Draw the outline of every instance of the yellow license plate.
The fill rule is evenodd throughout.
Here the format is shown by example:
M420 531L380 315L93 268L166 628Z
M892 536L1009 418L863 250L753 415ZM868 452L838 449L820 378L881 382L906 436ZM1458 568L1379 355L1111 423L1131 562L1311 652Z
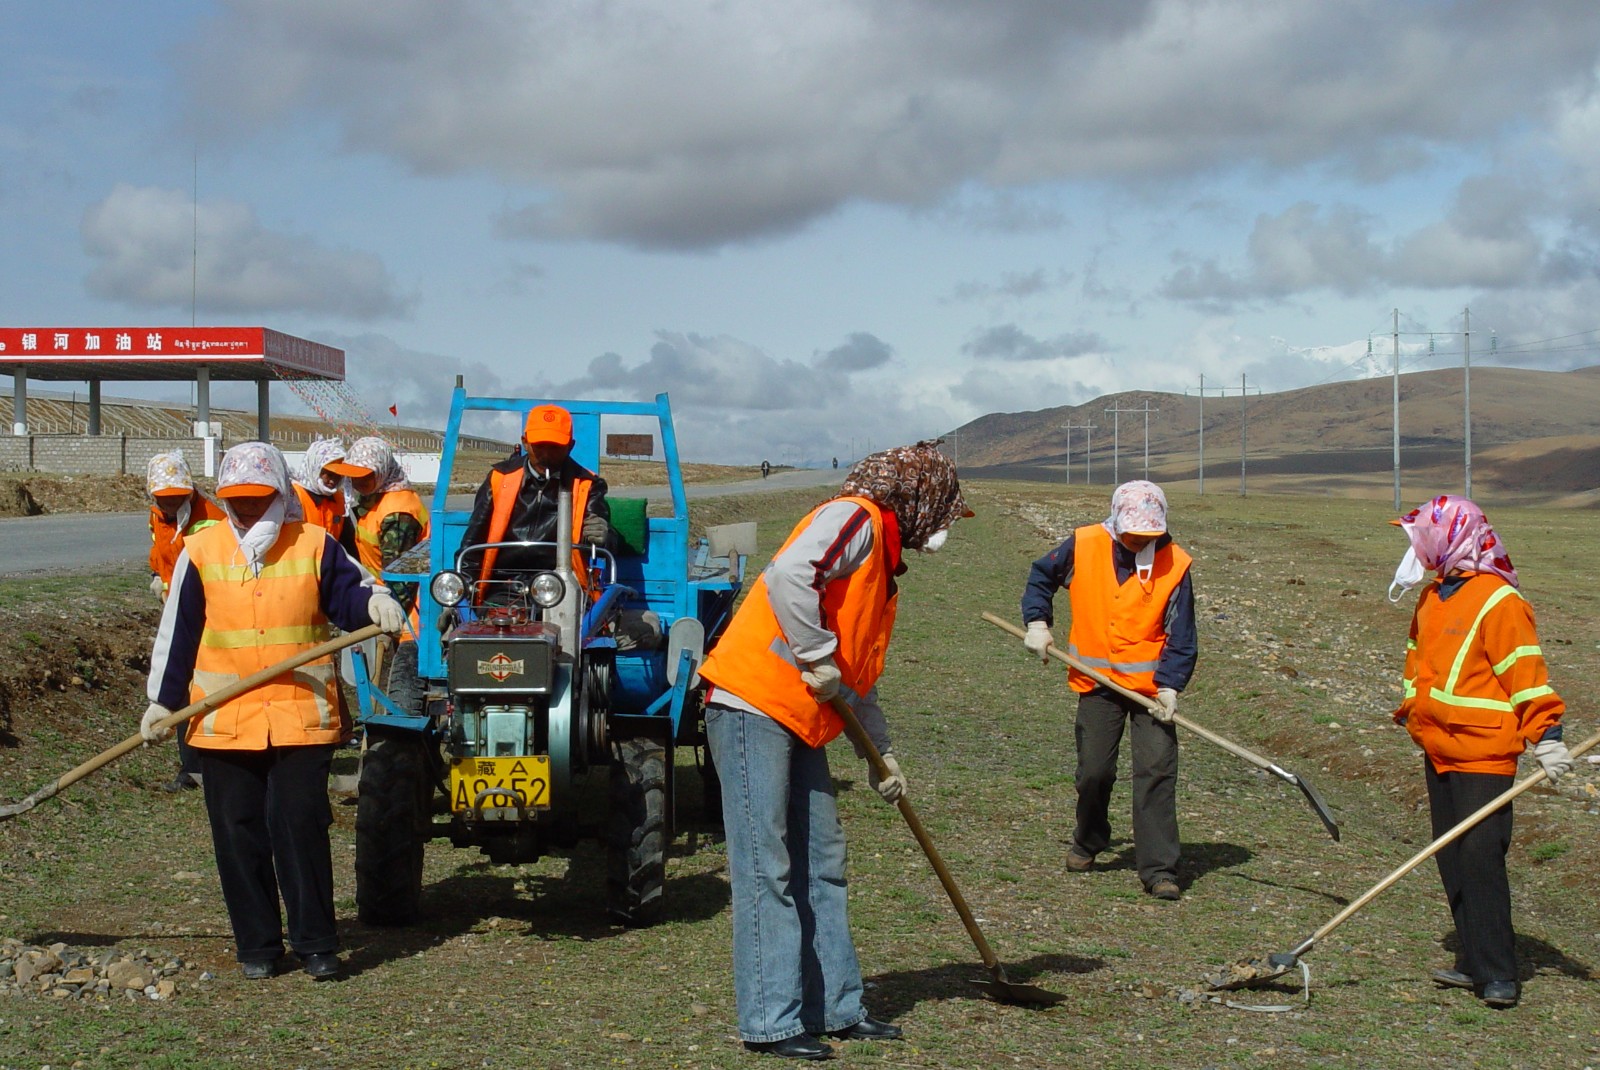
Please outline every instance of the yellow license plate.
M551 805L550 788L550 759L544 755L516 757L483 757L458 759L452 765L450 775L451 808L453 812L472 812L476 807L486 811L501 809L516 810L513 794L529 809L549 809Z

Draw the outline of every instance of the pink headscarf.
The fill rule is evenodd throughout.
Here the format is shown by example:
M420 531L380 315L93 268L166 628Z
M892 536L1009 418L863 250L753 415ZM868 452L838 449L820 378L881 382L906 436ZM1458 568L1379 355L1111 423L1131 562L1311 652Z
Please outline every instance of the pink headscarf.
M1518 586L1518 578L1506 548L1489 523L1482 509L1469 499L1448 495L1440 495L1395 522L1405 531L1422 567L1436 571L1441 577L1455 570L1497 574L1514 586Z

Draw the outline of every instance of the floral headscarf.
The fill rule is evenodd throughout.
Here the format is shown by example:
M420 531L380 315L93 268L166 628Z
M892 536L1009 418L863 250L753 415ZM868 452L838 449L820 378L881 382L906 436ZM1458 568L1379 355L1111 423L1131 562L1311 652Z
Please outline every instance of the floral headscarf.
M1125 533L1164 533L1167 529L1167 502L1164 493L1157 484L1144 480L1134 480L1122 484L1113 491L1110 516L1102 523L1115 539Z
M1489 523L1482 509L1468 498L1448 495L1441 495L1396 521L1408 536L1419 563L1443 576L1455 571L1495 573L1516 587L1519 581L1506 548Z
M303 514L298 497L293 494L286 459L274 445L261 442L244 442L226 451L218 470L217 486L219 491L238 484L259 484L274 487L279 493L262 517L247 529L242 529L230 499L219 495L220 502L230 521L230 529L235 533L247 564L255 575L259 575L265 555L277 541L283 522L303 520Z
M342 442L337 438L313 440L307 447L299 476L294 480L311 494L326 497L337 494L343 481L342 477L331 484L322 475L328 463L343 460L346 455Z
M369 469L379 476L375 494L411 488L403 468L395 457L391 447L384 439L374 436L370 436L355 440L343 460L350 465Z
M865 497L893 511L899 524L902 549L921 549L936 532L948 528L956 519L974 516L962 497L955 467L938 449L939 440L924 440L913 446L898 447L864 457L850 469L838 495Z
M153 455L147 464L147 490L152 497L162 492L178 490L188 492L179 507L175 519L175 526L171 541L175 543L180 541L191 520L192 514L194 484L191 472L180 449Z

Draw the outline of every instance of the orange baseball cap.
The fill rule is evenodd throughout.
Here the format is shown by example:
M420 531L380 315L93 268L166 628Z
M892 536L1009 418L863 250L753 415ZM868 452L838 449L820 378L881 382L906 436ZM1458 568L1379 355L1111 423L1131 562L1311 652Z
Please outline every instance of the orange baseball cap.
M528 414L522 439L529 444L543 442L569 446L573 443L572 418L569 412L559 405L547 404L533 408Z
M217 497L222 498L264 497L277 493L279 489L271 485L256 483L238 483L218 488L216 492Z
M174 487L166 487L152 492L153 497L172 497L176 498L187 497L193 493L192 488Z
M323 466L323 470L333 472L341 476L353 478L360 478L372 474L373 469L362 466L351 464L344 460L333 460Z

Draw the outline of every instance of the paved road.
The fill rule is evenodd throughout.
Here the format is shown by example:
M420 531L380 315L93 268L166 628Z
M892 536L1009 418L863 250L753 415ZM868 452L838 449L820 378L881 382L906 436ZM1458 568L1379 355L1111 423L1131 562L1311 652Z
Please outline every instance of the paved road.
M123 514L57 514L0 520L0 578L64 569L76 570L143 563L147 560L149 532L146 512ZM758 479L726 483L687 485L686 492L691 499L778 491L801 488L835 486L843 479L844 469L783 470L764 480ZM642 497L653 501L670 496L666 486L636 488L612 488L613 497ZM468 509L472 504L472 495L451 495L450 508Z

